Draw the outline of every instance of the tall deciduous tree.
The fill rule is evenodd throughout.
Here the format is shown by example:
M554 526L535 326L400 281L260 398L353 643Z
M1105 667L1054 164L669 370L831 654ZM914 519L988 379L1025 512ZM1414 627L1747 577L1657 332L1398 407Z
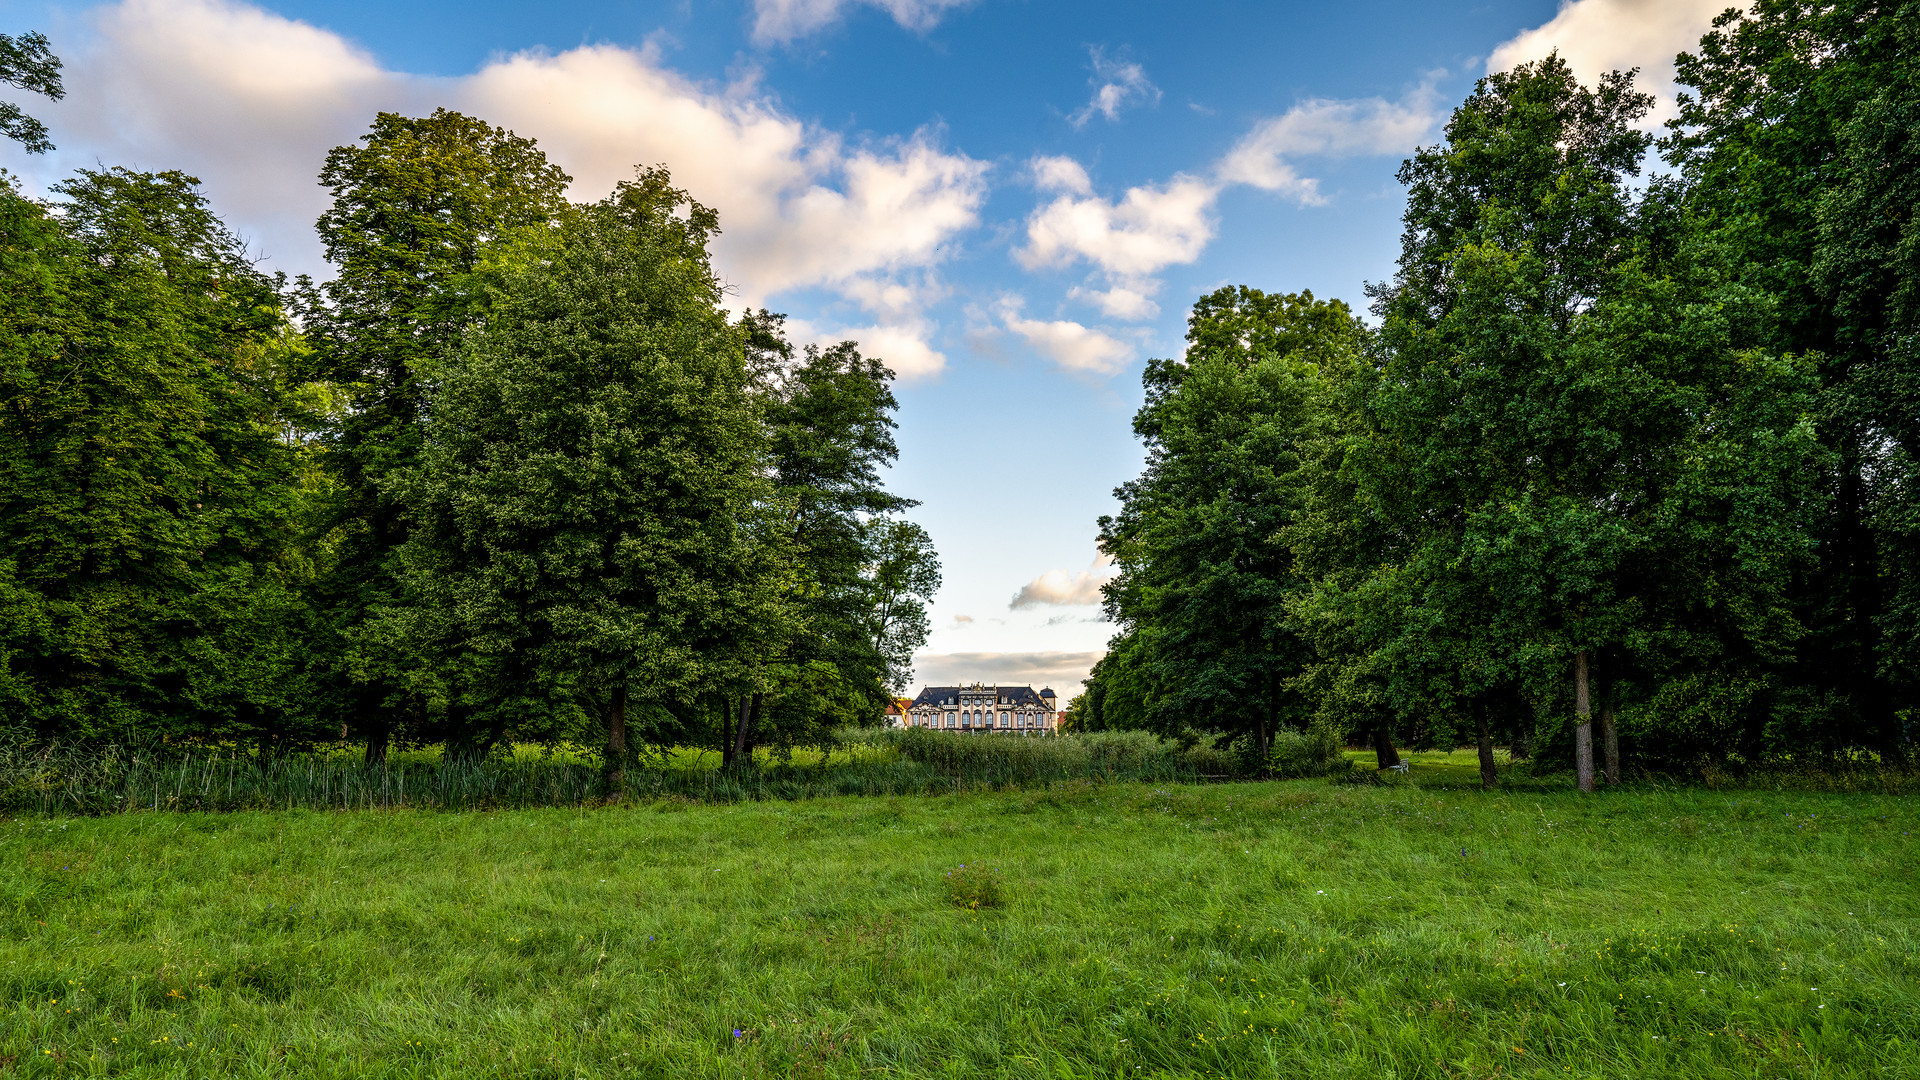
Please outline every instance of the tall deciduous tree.
M547 160L532 140L442 108L423 118L382 112L359 143L330 150L319 178L334 200L317 225L327 258L339 269L335 279L308 292L303 320L312 347L314 372L347 388L352 399L336 437L333 461L341 483L329 529L335 558L320 593L334 637L335 682L350 689L333 707L365 742L368 761L382 761L397 718L422 719L435 697L461 699L463 693L372 630L380 614L406 602L398 583L395 556L409 529L388 480L418 462L440 365L487 310L495 295L472 275L493 244L531 228L555 225L564 212L567 175ZM426 733L459 740L469 736L458 723L426 729Z
M1464 716L1475 699L1517 684L1540 702L1573 699L1575 766L1583 789L1594 785L1591 678L1601 656L1652 663L1676 653L1746 674L1778 659L1799 630L1782 600L1795 557L1804 552L1809 493L1801 481L1812 455L1805 366L1757 350L1759 298L1719 279L1709 253L1687 250L1664 223L1661 191L1640 204L1626 185L1649 141L1632 126L1649 104L1620 72L1584 89L1557 57L1486 78L1451 118L1443 145L1420 151L1401 171L1410 188L1400 274L1379 296L1385 362L1367 404L1374 430L1357 459L1366 500L1381 507L1404 542L1404 555L1372 572L1352 593L1395 707ZM1758 704L1751 693L1725 699L1723 712L1750 713Z
M717 220L655 169L577 213L531 257L505 269L489 316L442 371L420 465L397 476L392 491L404 500L413 530L403 550L407 582L424 635L478 658L524 657L526 678L588 704L604 721L608 781L617 789L630 750L628 716L735 684L793 631L782 599L791 575L788 543L771 509L766 437L751 399L741 337L727 321L705 251Z
M297 567L290 564L298 498L299 451L285 440L291 343L275 282L256 272L237 239L212 215L191 176L86 170L56 189L63 197L57 218L9 188L0 191L0 244L10 285L0 307L0 545L0 586L16 607L7 680L19 717L41 736L236 738L265 745L305 738Z
M1290 621L1286 605L1302 584L1284 534L1299 511L1301 447L1312 428L1313 385L1322 366L1346 361L1359 347L1363 331L1344 304L1239 287L1220 290L1198 300L1190 317L1187 355L1179 361L1151 361L1143 377L1148 396L1133 423L1149 454L1144 474L1117 490L1121 512L1101 519L1100 543L1121 571L1106 588L1107 614L1133 638L1150 692L1146 713L1133 724L1170 732L1205 731L1242 737L1258 761L1277 727L1302 723L1307 709L1290 685L1309 664L1308 647ZM1096 724L1119 719L1102 695Z
M1796 612L1811 631L1799 647L1793 700L1778 709L1779 735L1797 746L1833 750L1865 746L1897 759L1910 753L1911 730L1903 717L1920 699L1920 591L1910 570L1920 553L1920 360L1914 344L1920 325L1920 69L1920 5L1908 0L1758 0L1721 16L1696 49L1678 58L1679 81L1692 88L1664 148L1688 182L1687 211L1726 249L1739 280L1774 297L1773 347L1820 358L1822 439L1832 452L1824 481L1829 500L1817 534L1818 564L1797 589Z

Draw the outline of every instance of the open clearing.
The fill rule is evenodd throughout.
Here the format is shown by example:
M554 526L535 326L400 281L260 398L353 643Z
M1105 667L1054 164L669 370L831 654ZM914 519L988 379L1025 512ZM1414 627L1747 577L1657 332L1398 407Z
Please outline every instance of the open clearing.
M157 814L0 820L0 1072L14 1075L518 1077L645 1076L1432 1076L1920 1077L1920 896L1911 798L1651 789L1575 794L1351 786L1304 782L1197 786L1068 783L1037 791L912 798L500 812ZM957 898L948 872L968 866Z

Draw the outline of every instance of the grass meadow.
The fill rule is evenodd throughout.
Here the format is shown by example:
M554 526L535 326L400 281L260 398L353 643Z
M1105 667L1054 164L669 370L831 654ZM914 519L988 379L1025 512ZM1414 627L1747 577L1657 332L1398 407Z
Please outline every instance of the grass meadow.
M588 1077L1920 1077L1920 814L1907 796L1639 787L1586 796L1546 788L1485 793L1447 781L1455 762L1433 759L1420 784L1059 782L1018 791L710 803L668 797L643 805L459 812L422 810L0 816L0 1073L11 1076Z

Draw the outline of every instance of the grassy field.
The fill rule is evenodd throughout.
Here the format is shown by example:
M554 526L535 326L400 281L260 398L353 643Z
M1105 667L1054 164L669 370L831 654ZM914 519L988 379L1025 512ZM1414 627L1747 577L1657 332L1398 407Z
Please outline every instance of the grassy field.
M1195 786L1064 783L1046 789L947 796L477 813L300 811L0 818L0 1074L19 1076L733 1077L762 1076L1920 1077L1920 814L1909 797L1683 790L1501 792L1300 782Z

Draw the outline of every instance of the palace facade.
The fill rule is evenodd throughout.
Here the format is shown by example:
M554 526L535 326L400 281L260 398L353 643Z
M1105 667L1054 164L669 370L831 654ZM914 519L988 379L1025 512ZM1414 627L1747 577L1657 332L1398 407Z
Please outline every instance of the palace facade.
M932 728L966 733L1053 734L1057 727L1056 695L1049 687L1036 691L1030 686L1006 687L977 683L963 686L926 686L905 710L904 726Z

